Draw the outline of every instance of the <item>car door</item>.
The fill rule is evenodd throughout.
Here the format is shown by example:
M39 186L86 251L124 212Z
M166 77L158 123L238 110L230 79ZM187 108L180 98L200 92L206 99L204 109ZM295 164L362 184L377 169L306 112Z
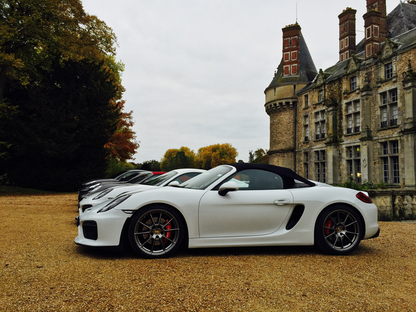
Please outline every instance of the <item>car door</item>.
M276 231L282 224L286 218L293 203L293 197L291 193L283 188L283 181L281 177L275 173L263 170L253 169L248 169L237 173L227 180L236 182L239 187L238 191L233 191L229 192L224 196L219 195L218 191L212 190L205 193L200 202L199 207L199 229L201 238L214 237L227 237L265 235Z

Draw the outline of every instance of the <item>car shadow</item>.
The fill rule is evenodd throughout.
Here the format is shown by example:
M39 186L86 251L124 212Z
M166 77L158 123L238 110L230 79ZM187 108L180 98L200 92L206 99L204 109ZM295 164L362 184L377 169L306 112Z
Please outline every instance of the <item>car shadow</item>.
M265 247L240 247L218 248L206 248L190 249L182 248L169 258L176 259L195 257L213 257L260 256L314 256L337 257L339 256L328 255L324 253L312 246L269 246ZM98 259L116 260L117 259L141 259L128 245L124 250L109 248L101 248L81 246L77 246L77 251L80 255L91 258ZM356 250L347 256L354 256L358 257L365 256L376 253L376 250L370 246L360 245Z

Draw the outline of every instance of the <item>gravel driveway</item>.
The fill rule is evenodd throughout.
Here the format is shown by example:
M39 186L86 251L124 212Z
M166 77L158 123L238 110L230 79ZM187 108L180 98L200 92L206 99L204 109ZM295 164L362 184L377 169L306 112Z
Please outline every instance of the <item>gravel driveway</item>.
M284 248L206 249L181 251L173 259L149 260L138 258L131 252L115 253L93 250L75 245L73 241L77 234L74 218L77 214L77 194L22 196L0 196L0 311L225 311L416 311L416 223L380 222L381 234L379 238L362 242L359 248L350 256L330 256L319 253L312 248Z

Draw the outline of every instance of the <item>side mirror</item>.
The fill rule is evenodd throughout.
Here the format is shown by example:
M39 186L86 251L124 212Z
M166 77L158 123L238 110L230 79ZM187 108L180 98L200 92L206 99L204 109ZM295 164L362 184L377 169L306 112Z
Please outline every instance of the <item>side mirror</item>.
M234 181L228 181L220 186L218 193L219 195L224 196L229 192L236 191L240 188L238 186Z
M168 186L178 187L180 184L178 181L173 181L169 183Z

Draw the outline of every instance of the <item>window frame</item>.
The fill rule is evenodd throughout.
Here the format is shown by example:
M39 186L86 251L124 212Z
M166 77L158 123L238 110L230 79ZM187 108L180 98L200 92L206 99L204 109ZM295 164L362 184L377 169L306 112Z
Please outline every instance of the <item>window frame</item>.
M380 156L382 167L382 180L386 183L395 185L400 184L400 176L399 153L399 141L397 140L388 141L380 142L381 145Z
M380 103L379 107L380 113L380 129L382 130L398 126L399 122L398 99L398 92L397 87L380 93Z
M323 110L316 111L314 114L315 120L315 140L319 140L327 138L326 137L326 113L325 109L321 109Z
M392 79L393 77L393 66L392 62L390 62L385 64L384 65L384 79L389 80L387 79Z
M326 150L318 150L316 151L315 152L315 160L314 158L315 169L316 181L324 183L326 183Z
M352 100L352 101L345 103L345 118L347 122L346 123L346 134L355 134L360 133L361 129L361 105L360 100Z
M354 91L357 90L357 76L352 76L354 77L350 77L350 91Z
M361 149L360 145L354 145L350 146L346 146L346 163L347 175L349 179L357 183L362 183L362 174L361 169L362 171L361 162L361 153L360 149Z

